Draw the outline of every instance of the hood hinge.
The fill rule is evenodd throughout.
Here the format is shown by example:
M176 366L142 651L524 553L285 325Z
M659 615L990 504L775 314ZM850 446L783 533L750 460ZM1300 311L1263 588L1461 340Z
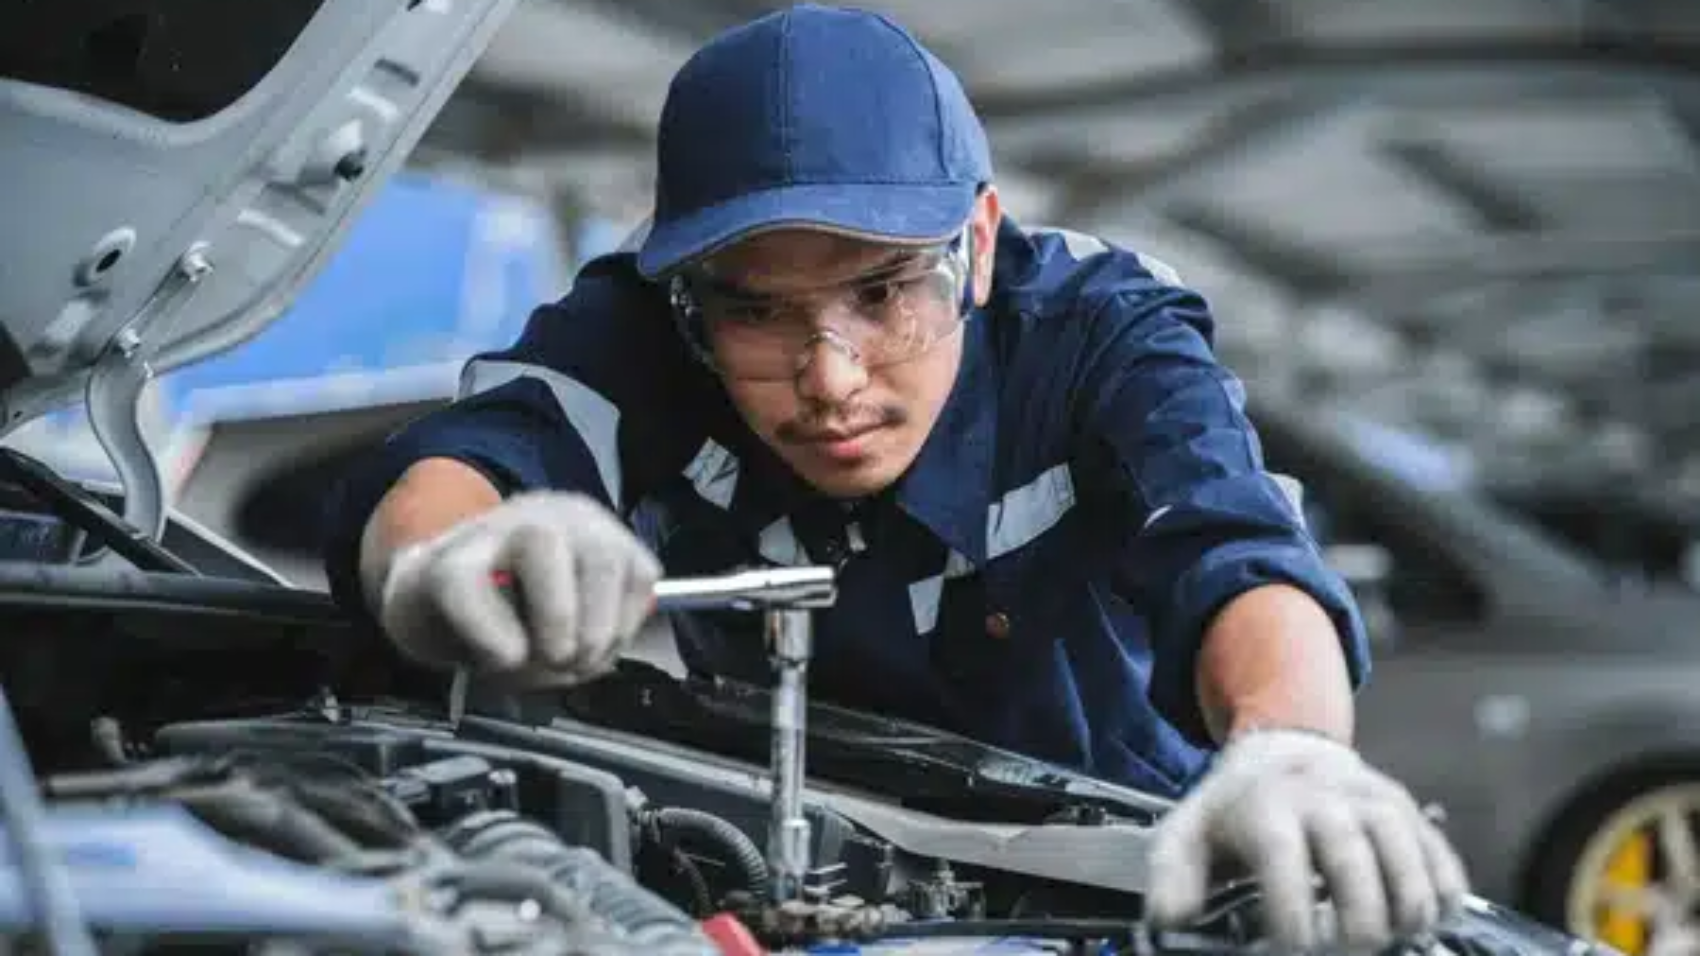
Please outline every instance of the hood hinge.
M131 320L110 339L90 375L86 388L86 408L93 433L113 464L123 493L123 520L156 543L163 535L167 518L166 488L161 466L148 444L139 419L141 394L154 375L144 347L153 325L162 317L178 314L173 307L194 291L212 270L205 243L197 243L185 251L154 293ZM122 560L109 551L102 560Z

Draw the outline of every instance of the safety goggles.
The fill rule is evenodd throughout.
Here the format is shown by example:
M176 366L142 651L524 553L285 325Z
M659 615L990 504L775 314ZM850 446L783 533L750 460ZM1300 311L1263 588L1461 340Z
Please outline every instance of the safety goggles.
M792 381L805 370L825 345L870 369L913 360L956 332L969 314L964 302L968 270L966 243L961 237L945 245L921 251L889 266L844 283L780 296L757 295L723 284L700 272L674 276L670 289L675 315L701 359L726 378L751 381Z

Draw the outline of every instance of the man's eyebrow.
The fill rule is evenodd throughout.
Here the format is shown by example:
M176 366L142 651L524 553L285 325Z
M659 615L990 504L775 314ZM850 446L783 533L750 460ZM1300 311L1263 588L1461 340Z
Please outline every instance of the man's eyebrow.
M927 250L906 247L895 249L885 255L882 261L846 280L847 285L884 277L901 271L921 259Z
M704 270L698 274L693 281L703 287L705 291L720 297L755 302L771 298L771 296L746 288L734 280L718 277Z
M896 247L887 252L877 261L857 273L829 284L829 287L858 285L886 278L901 271L923 257L928 250L908 247ZM699 280L709 291L720 296L754 302L767 301L777 297L773 294L750 289L733 279L718 277L704 269L699 275Z

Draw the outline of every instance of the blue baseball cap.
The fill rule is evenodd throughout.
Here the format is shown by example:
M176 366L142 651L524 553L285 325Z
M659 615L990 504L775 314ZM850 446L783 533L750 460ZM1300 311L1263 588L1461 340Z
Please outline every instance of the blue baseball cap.
M649 279L665 275L754 233L781 227L809 227L889 244L932 244L953 238L970 217L978 188L992 179L990 152L984 130L957 77L910 33L886 17L871 12L800 4L722 33L690 58L674 77L663 108L658 131L658 169L653 220L636 258L639 270Z

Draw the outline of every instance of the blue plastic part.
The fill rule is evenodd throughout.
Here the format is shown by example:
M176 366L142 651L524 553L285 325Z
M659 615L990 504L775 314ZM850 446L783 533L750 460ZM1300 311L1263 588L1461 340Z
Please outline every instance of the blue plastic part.
M54 808L49 813L43 838L63 860L84 921L98 930L123 934L253 934L308 937L404 946L410 938L404 903L396 887L384 881L316 869L235 844L176 806L152 806L132 809ZM30 925L15 862L9 850L0 845L0 929L18 931Z

